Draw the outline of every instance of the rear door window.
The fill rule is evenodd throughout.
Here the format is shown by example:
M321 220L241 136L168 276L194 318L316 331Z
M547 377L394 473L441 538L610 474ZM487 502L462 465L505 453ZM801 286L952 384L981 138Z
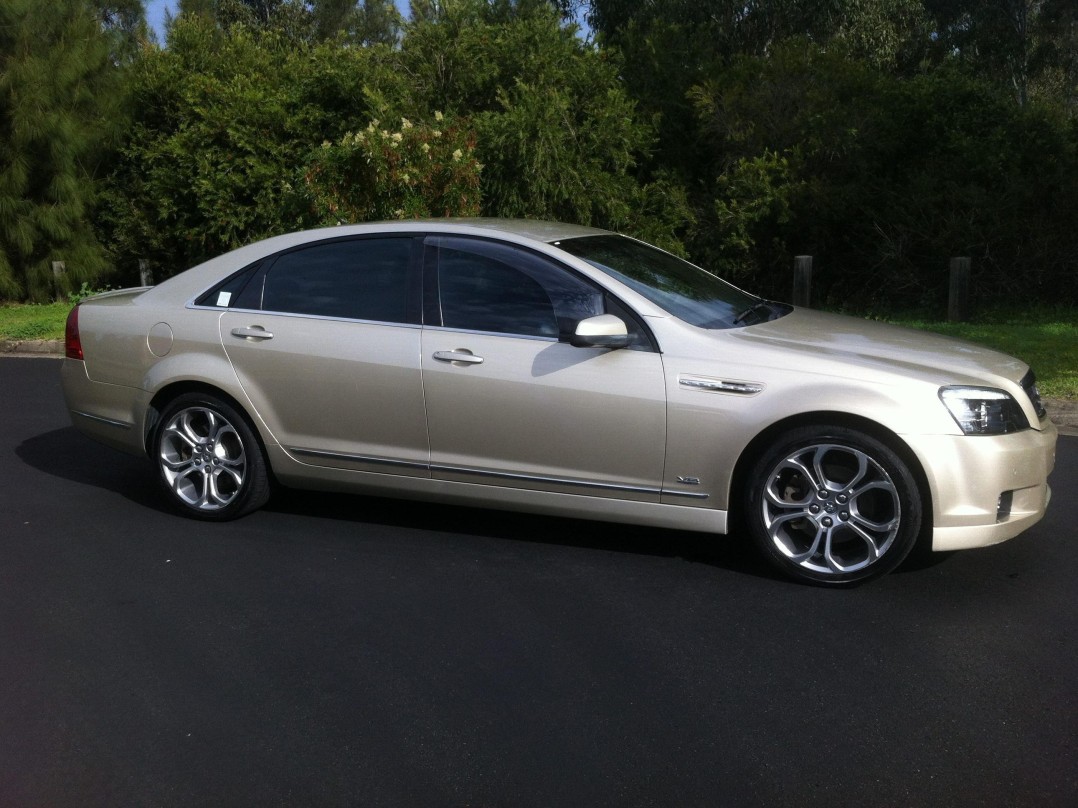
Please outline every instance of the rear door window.
M281 254L271 263L263 279L260 307L263 311L393 323L419 323L417 276L412 269L412 237L385 237L339 240L315 244Z

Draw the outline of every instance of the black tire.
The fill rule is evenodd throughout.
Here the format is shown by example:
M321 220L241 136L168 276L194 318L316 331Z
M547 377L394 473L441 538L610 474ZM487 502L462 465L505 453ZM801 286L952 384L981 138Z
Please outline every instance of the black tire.
M157 477L170 503L181 513L192 518L211 521L224 521L235 519L259 508L269 500L270 484L264 451L245 416L224 400L209 393L190 393L176 397L164 410L154 434L151 457L157 469Z
M797 427L781 436L755 462L747 475L743 497L745 523L755 543L772 564L788 576L801 581L823 585L851 585L880 577L896 568L915 546L923 525L923 500L917 483L907 464L888 446L868 434L848 427Z

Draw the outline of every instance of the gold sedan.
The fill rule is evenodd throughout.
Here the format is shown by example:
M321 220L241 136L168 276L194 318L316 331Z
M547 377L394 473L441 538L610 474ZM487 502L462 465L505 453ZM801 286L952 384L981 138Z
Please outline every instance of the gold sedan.
M74 424L87 435L116 448L152 459L164 494L180 512L199 519L232 520L266 503L272 481L300 488L349 491L684 529L723 534L735 519L780 571L815 584L851 584L889 572L921 541L937 551L982 546L1009 539L1039 521L1048 505L1057 434L1040 403L1032 373L1022 361L969 343L763 300L659 249L606 231L545 221L439 220L348 226L276 237L235 250L152 287L111 292L83 301L69 316L62 386Z

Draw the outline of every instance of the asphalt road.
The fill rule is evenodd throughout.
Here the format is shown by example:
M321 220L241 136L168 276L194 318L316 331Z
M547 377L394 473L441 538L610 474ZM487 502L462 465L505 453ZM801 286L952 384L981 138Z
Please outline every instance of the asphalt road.
M91 443L72 430L62 405L55 359L0 359L0 806L573 805L935 805L1078 805L1078 437L1061 437L1053 503L1043 523L1004 546L943 556L853 591L822 590L777 580L735 539L343 496L290 493L239 523L206 526L164 512L148 464Z

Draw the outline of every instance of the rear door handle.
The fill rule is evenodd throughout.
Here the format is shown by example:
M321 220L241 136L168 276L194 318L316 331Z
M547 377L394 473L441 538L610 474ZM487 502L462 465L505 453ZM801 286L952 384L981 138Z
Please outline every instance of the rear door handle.
M239 327L231 329L231 335L235 337L244 338L250 340L260 341L272 339L273 334L260 326L252 326L250 327Z
M440 361L449 362L460 365L482 364L483 358L475 355L466 349L457 349L450 351L437 351L433 353L433 358Z

